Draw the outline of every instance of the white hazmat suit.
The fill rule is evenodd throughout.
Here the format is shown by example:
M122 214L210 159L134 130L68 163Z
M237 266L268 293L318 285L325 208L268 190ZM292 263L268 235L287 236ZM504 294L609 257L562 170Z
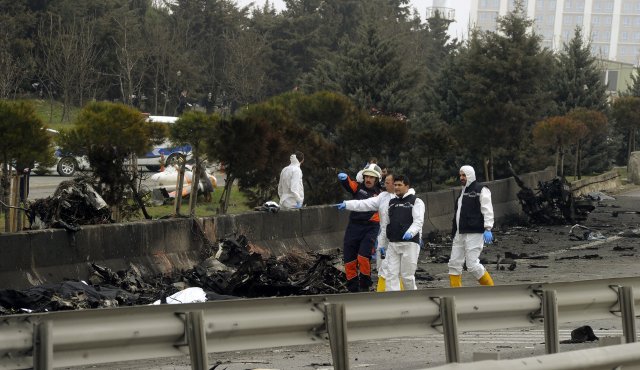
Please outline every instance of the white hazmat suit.
M451 255L448 265L452 286L461 286L460 277L463 270L463 263L466 262L467 270L473 275L475 279L480 280L483 285L493 285L492 280L490 284L485 284L485 282L491 279L485 268L479 261L479 257L483 249L484 244L482 232L464 233L460 233L460 221L461 215L466 216L462 203L465 190L476 181L476 176L473 167L469 166L462 166L460 171L466 175L466 183L457 201L457 208L455 218L457 231L453 239ZM494 215L491 198L491 192L485 185L479 193L480 211L484 220L484 229L491 230L494 224Z
M304 191L302 177L302 173L299 161L294 153L290 157L291 164L283 169L281 172L278 188L278 193L280 200L280 206L283 208L293 209L302 207L304 199Z
M390 242L387 236L386 231L387 226L390 222L389 211L389 201L385 206L381 207L380 214L380 228L379 247L386 247L386 265L385 269L386 281L386 291L401 291L400 280L401 278L405 290L416 290L415 276L420 248L420 244L410 241L406 241ZM421 199L416 198L412 210L413 221L407 230L413 236L419 235L421 237L425 211L425 205ZM404 198L415 194L415 190L411 188L401 197ZM395 194L391 199L398 198Z

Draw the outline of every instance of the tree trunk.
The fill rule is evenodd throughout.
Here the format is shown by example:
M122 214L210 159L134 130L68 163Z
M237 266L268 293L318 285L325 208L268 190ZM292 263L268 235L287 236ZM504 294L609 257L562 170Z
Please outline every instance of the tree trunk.
M559 167L560 151L559 147L556 147L555 158L555 176L557 177L559 173Z
M575 178L577 178L578 174L578 170L579 152L579 144L577 144L576 147L574 155L573 172L574 179Z
M483 169L485 177L485 181L489 181L488 178L489 173L489 169L488 164L489 166L489 161L487 157L483 158Z
M564 177L564 149L562 148L560 148L560 160L559 175L560 177Z
M189 213L190 217L195 217L195 210L197 203L198 192L199 188L199 184L200 178L199 179L200 167L202 164L197 155L195 157L195 166L192 167L192 175L191 190L189 202Z
M9 204L10 185L9 176L9 172L11 171L11 167L9 166L7 158L5 157L2 164L3 168L1 181L2 195L1 199L3 203L2 208L2 212L4 215L4 231L8 232L10 227L9 209L5 205Z
M227 172L227 176L225 182L225 186L219 202L218 214L226 214L228 208L230 195L232 187L235 177L231 174Z
M582 153L582 146L580 142L578 143L577 156L577 178L580 179L581 179L581 171L582 163L581 159Z
M180 165L178 173L178 185L176 189L176 193L174 199L175 200L174 207L174 216L180 216L180 211L182 200L182 192L184 184L184 180L186 161L180 161Z
M490 170L489 174L489 178L488 181L492 181L495 179L494 176L494 157L492 149L490 149L489 166L489 170Z
M634 130L633 129L629 129L628 136L628 144L627 163L627 170L629 170L629 165L630 157L632 150Z

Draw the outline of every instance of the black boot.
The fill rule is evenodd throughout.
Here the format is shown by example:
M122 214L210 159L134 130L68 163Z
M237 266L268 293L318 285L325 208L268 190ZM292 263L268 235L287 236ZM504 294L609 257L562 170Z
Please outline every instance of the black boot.
M359 274L359 287L361 292L367 292L371 291L372 283L372 281L371 276L367 275Z
M350 280L347 280L346 286L349 292L359 292L360 290L359 284L359 280L357 277Z

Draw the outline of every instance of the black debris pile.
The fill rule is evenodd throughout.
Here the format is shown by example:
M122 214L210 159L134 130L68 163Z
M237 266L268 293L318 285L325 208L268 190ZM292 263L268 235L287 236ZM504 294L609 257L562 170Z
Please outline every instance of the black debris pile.
M617 245L611 250L618 251L634 251L635 249L636 248L632 246L622 247Z
M176 293L179 289L173 284L173 280L170 276L159 274L152 276L143 277L142 273L137 267L133 266L126 270L121 270L115 273L107 267L92 263L91 265L93 272L89 280L92 285L98 287L106 287L110 289L121 289L137 296L136 304L149 304L159 299L163 299L172 294Z
M140 296L118 288L107 286L95 286L77 281L66 281L61 283L40 285L24 290L16 290L10 289L0 290L0 314L13 314L29 312L46 312L55 311L113 307L133 305L138 302Z
M337 267L342 265L341 255L338 250L327 254L299 251L293 251L279 257L266 257L253 251L245 236L241 235L220 240L216 253L191 269L171 274L158 274L144 273L133 265L128 269L115 272L108 268L94 263L90 265L93 271L87 282L77 281L67 281L57 284L46 284L23 290L0 290L0 315L4 315L28 312L42 312L152 304L157 301L165 303L168 297L181 290L191 287L202 288L209 301L221 299L341 293L346 293L344 273Z
M342 263L339 251L328 254L294 251L277 258L272 256L266 257L256 252L252 252L248 240L243 235L222 239L218 244L218 249L213 256L209 257L193 269L183 272L179 278L191 286L197 286L202 288L206 291L212 291L221 294L243 297L261 297L341 293L346 292L344 273L338 268Z
M516 259L548 259L548 256L546 255L530 256L526 253L515 253L507 251L503 254L505 254L505 258Z
M431 281L435 280L435 277L430 274L424 269L420 267L418 267L415 273L415 279L418 281Z
M500 259L499 255L496 264L496 270L500 270L505 271L503 270L508 269L510 271L514 271L517 267L517 263L511 258L506 258Z
M570 185L564 177L558 177L546 182L538 181L538 189L535 191L525 185L523 181L518 177L510 165L510 171L516 182L521 189L517 195L523 211L527 214L532 222L538 224L557 225L568 224L586 220L590 212L595 209L594 200L589 198L575 197L572 194Z
M560 343L564 344L577 343L592 342L600 339L595 335L593 330L590 326L586 325L572 330L571 335L571 339L562 341Z
M103 224L112 222L111 213L107 204L87 180L80 178L61 182L52 196L42 199L38 199L30 203L27 215L32 229L55 228L64 228L71 231L77 231L80 225Z
M586 259L588 260L603 259L600 255L596 254L589 254L591 255L578 256L574 256L560 257L555 259L556 261L567 260Z

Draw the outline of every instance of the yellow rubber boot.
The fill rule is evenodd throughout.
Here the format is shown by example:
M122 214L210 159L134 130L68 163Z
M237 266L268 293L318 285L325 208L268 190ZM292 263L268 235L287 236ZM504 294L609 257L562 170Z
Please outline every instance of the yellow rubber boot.
M461 275L451 275L451 274L449 275L450 281L450 286L453 287L462 287Z
M494 286L494 282L493 282L492 278L488 272L488 271L485 270L485 272L482 277L478 280L481 285L486 286Z
M376 290L378 292L384 292L386 287L386 282L385 278L379 276ZM402 279L400 279L400 290L403 291L404 289L404 285Z

